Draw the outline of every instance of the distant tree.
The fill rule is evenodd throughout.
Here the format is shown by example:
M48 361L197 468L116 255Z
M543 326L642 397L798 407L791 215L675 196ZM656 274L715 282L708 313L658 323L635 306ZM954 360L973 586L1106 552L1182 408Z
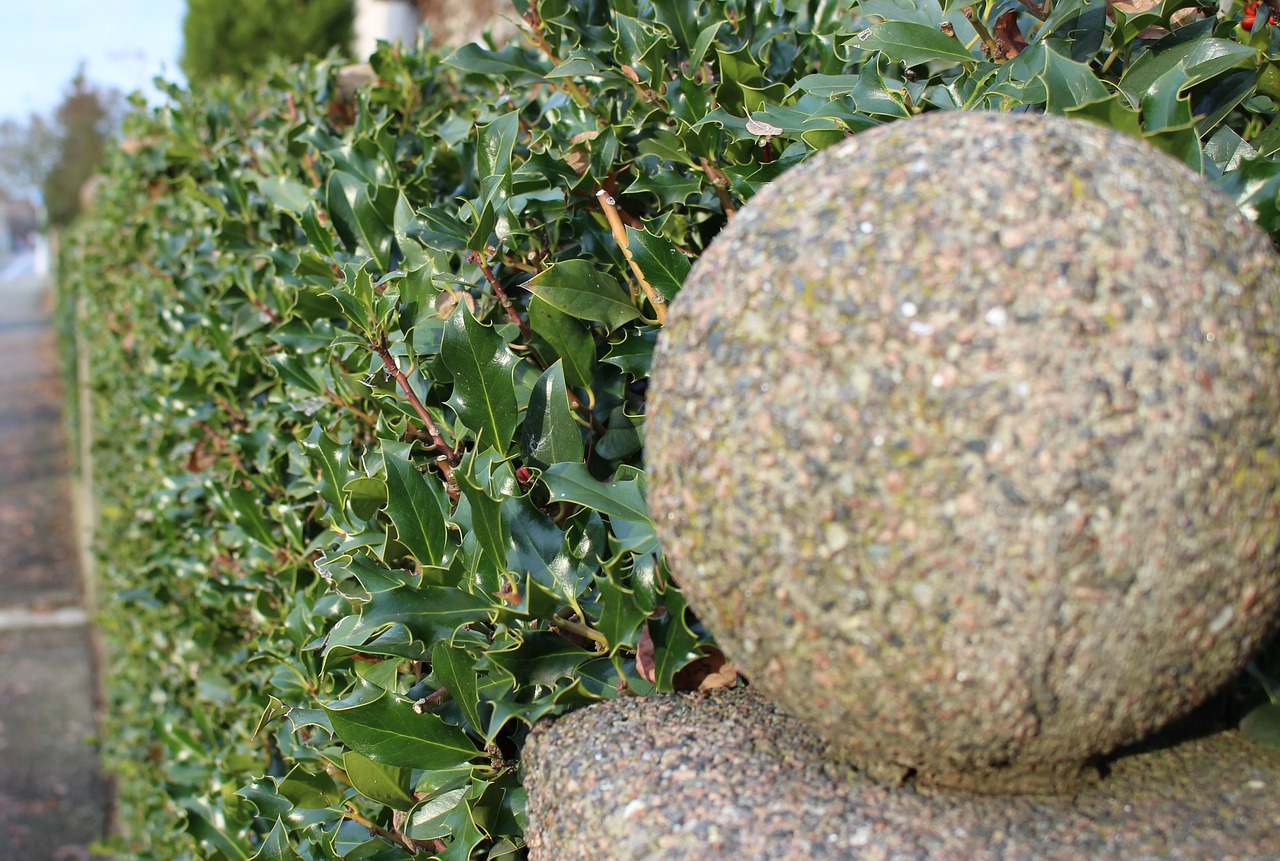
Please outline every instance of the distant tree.
M346 48L352 40L355 0L188 0L183 26L184 45L180 65L192 86L198 86L224 76L237 80L251 79L273 56L296 62L308 55L323 55L336 46Z
M49 119L38 114L33 114L23 121L10 118L0 121L0 190L9 197L34 201L39 198L46 177L56 161L58 153L58 136L56 127Z
M43 177L42 188L48 222L55 226L66 226L80 213L80 192L86 181L97 172L103 160L107 142L119 113L121 95L114 90L98 88L87 80L82 66L64 93L63 101L56 110L54 134L56 155Z

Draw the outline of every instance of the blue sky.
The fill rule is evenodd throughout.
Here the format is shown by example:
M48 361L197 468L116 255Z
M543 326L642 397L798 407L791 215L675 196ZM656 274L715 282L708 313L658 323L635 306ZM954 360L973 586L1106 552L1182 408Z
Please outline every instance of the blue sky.
M185 11L185 0L0 0L0 80L0 118L24 118L33 112L48 114L60 102L62 93L83 60L88 80L128 92L138 89L149 91L151 78L158 74L170 80L183 80L177 63L181 47L181 24Z

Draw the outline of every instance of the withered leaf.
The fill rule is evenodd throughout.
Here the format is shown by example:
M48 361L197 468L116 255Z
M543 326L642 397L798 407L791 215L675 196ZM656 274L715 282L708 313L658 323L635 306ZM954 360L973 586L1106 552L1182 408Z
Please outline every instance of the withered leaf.
M1022 52L1029 44L1021 32L1018 23L1018 10L1010 10L999 16L996 21L994 28L994 37L999 50L1005 59L1012 59Z

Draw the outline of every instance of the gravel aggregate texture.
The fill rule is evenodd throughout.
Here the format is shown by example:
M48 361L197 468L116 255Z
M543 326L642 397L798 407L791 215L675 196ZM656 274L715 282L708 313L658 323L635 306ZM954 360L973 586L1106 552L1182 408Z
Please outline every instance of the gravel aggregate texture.
M1106 777L1073 796L997 796L905 785L890 788L828 758L824 740L750 689L617 700L582 709L536 727L525 750L530 861L809 861L1081 861L1140 861L1144 859L1267 861L1280 857L1280 832L1275 825L1280 796L1280 751L1254 747L1232 732L1220 732L1114 760Z
M835 741L842 757L886 775L915 770L926 782L996 791L1054 792L1092 778L1091 762L1188 712L1236 674L1275 625L1280 608L1277 418L1280 414L1280 260L1263 234L1202 178L1141 142L1089 123L1046 116L939 112L862 133L789 171L751 200L704 253L673 305L654 358L647 427L649 502L674 576L729 658L765 693Z

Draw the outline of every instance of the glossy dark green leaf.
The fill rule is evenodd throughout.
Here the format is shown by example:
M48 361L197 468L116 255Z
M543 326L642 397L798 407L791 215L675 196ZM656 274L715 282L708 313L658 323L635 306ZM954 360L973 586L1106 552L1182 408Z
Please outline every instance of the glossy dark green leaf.
M1047 97L1046 109L1053 113L1060 113L1088 104L1105 100L1111 95L1110 91L1102 84L1087 65L1075 61L1061 55L1041 41L1024 52L1030 54L1026 61L1036 63L1039 67L1037 74L1044 81Z
M460 47L445 59L446 63L465 72L481 75L494 76L513 84L533 82L542 78L542 70L534 63L515 44L501 51L491 51L474 41Z
M279 352L267 358L270 363L286 384L312 396L324 396L326 389L325 383L311 363L302 357L285 352Z
M303 861L302 857L294 850L289 840L288 832L281 819L277 818L271 830L263 841L257 853L253 855L251 861Z
M885 21L861 31L850 44L861 51L882 51L891 61L902 63L909 67L935 61L947 62L976 63L978 59L953 36L949 36L932 27L917 23L901 21Z
M627 228L631 253L652 286L669 301L675 298L691 268L689 260L669 240L635 228Z
M504 452L512 440L518 421L518 411L513 374L517 360L501 337L493 329L478 322L463 302L450 318L445 329L442 350L443 360L453 374L454 391L448 402L458 413L464 424L486 444Z
M423 566L437 566L443 561L446 536L447 497L440 482L420 473L415 465L396 450L397 445L384 442L382 451L387 470L387 491L386 510L396 529L397 538Z
M321 425L315 424L306 440L302 441L302 447L317 471L316 491L329 505L330 514L338 524L350 528L346 510L346 498L343 489L350 480L359 474L349 466L350 446L337 443L327 434Z
M244 531L246 535L269 548L277 543L273 525L268 522L264 507L264 500L262 494L240 487L216 487L212 492L220 507L234 524Z
M323 258L332 258L334 254L333 234L330 228L320 222L318 206L313 203L299 217L299 222L304 234L316 253Z
M601 594L601 614L596 624L597 629L605 636L613 649L635 646L651 609L642 605L635 591L627 588L608 576L597 577L597 585Z
M521 448L528 464L540 468L556 463L567 462L578 463L582 461L584 454L581 432L571 410L562 363L558 361L545 371L538 380L529 401L528 410L522 428Z
M673 677L681 669L699 657L697 647L698 639L689 628L684 615L688 604L680 593L669 593L666 600L667 613L656 619L652 618L648 621L648 630L654 644L654 671L656 688L661 691L671 691Z
M611 330L640 317L640 313L614 278L603 272L589 260L576 259L561 262L550 266L525 284L526 289L566 315L581 320L603 323Z
M373 286L367 270L363 266L356 270L348 266L343 281L326 294L336 300L341 307L344 317L353 324L360 333L359 337L367 342L375 325L375 303Z
M488 663L514 680L553 688L559 679L572 677L578 667L595 657L595 653L574 644L553 632L528 632L512 648L491 648L488 653Z
M429 649L421 640L413 638L408 628L403 624L395 623L371 639L369 628L359 628L358 617L349 617L352 621L344 625L340 623L332 628L326 638L324 650L326 669L330 662L349 658L358 655L366 659L372 656L403 659L413 661L426 661L429 657Z
M447 725L432 713L417 714L410 702L361 681L350 696L324 706L336 734L351 748L377 763L408 768L446 769L456 767L482 754L462 730Z
M459 805L464 805L467 787L459 787L438 794L421 802L409 815L405 827L405 834L413 840L427 841L451 836L453 826L449 819Z
M1193 119L1189 100L1181 97L1182 89L1192 80L1184 67L1177 65L1153 82L1141 98L1144 131L1149 133L1175 127L1185 127L1191 124Z
M369 520L376 516L377 512L387 504L388 499L387 484L382 479L371 478L362 476L352 480L344 486L343 491L349 501L350 510L354 517L364 520Z
M669 30L674 38L678 48L689 52L698 40L700 33L699 23L702 18L699 9L701 2L689 2L689 0L651 0L655 16L659 22Z
M1240 65L1255 61L1257 57L1256 49L1231 40L1216 38L1204 38L1184 42L1161 51L1153 51L1143 55L1121 77L1119 86L1134 103L1140 103L1157 81L1179 66L1186 72L1186 86L1210 79Z
M512 173L512 154L519 129L519 114L513 111L477 127L477 175L480 185L479 209L492 207L495 213L495 229L500 240L506 238L511 232L509 204L513 184Z
M906 97L903 90L891 87L885 82L884 77L889 62L887 57L879 55L872 60L863 64L858 73L858 82L851 93L857 110L870 116L888 119L897 119L909 117L912 113L905 103Z
M276 791L273 780L267 776L247 784L234 794L246 799L256 808L258 817L270 821L291 814L294 805Z
M327 772L311 773L301 765L296 765L277 785L277 792L297 807L312 808L324 808L341 803L343 793L333 778Z
M342 756L343 768L353 787L368 799L396 810L409 810L416 802L412 792L411 769L377 762L355 751L346 751Z
M326 186L326 203L331 220L349 250L364 249L373 259L379 270L384 271L388 270L394 230L383 218L371 195L371 190L365 180L342 171L335 171L329 175Z
M606 483L593 478L583 462L554 464L543 472L543 481L547 484L552 500L573 502L600 512L611 517L646 523L651 522L640 479L634 478Z
M485 831L481 826L477 812L474 807L477 798L483 793L484 787L481 781L475 781L465 794L461 803L457 804L446 817L444 823L452 837L445 851L439 854L440 861L471 861L475 847L485 838Z
M1090 120L1138 138L1141 136L1141 125L1139 112L1125 101L1124 97L1118 94L1113 94L1103 100L1090 102L1066 111L1066 115Z
M557 523L533 505L527 496L505 498L499 507L503 525L508 537L506 570L526 572L541 585L561 597L564 602L574 603L589 583L594 570L594 562L572 557L566 546L566 534Z
M457 588L442 586L423 586L418 588L403 588L375 593L361 609L357 632L367 630L371 633L393 623L403 624L417 637L430 642L449 636L453 630L461 625L481 620L488 615L490 604L486 598L472 595Z
M622 340L615 342L611 339L608 351L601 361L616 366L636 380L648 378L658 331L656 328L632 328L626 330Z
M1265 157L1273 155L1280 150L1280 118L1273 120L1264 130L1251 140L1250 144L1254 147L1258 155Z
M553 358L558 358L562 364L566 383L575 388L584 388L590 385L595 370L596 350L594 338L589 327L585 324L550 305L537 296L531 296L528 308L528 317L531 330L546 342L554 352Z
M481 467L481 457L472 456L464 460L457 472L459 490L470 505L472 533L476 538L482 552L496 571L506 572L508 534L500 513L500 501L493 491L488 470Z
M448 690L461 709L473 729L479 734L484 728L480 715L480 701L476 677L475 658L470 652L458 645L443 640L435 643L431 655L432 674L444 688Z

